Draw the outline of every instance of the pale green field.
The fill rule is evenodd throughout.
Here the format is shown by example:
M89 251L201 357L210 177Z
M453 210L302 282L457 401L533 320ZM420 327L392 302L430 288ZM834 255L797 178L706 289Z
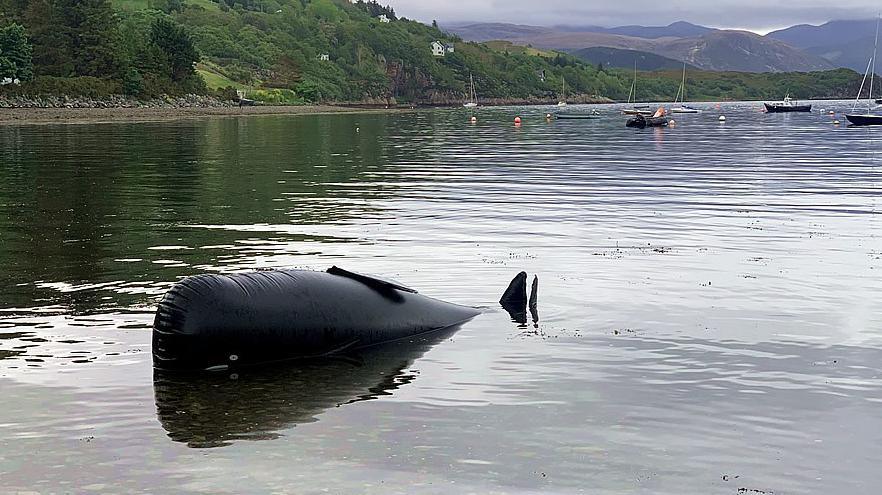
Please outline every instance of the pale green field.
M133 11L144 10L150 8L150 0L111 0L112 5L118 10ZM207 9L218 9L218 4L210 0L184 0L184 3L190 5L194 5L203 7Z
M243 85L232 80L222 75L207 70L204 66L200 65L197 71L203 78L210 89L214 89L225 88L231 86L235 88L241 88Z

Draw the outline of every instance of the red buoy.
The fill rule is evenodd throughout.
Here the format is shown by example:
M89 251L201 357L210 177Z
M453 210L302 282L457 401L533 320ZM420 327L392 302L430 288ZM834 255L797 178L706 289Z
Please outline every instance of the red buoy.
M521 118L518 116L516 116L514 120L515 125L516 124L520 124L521 122Z

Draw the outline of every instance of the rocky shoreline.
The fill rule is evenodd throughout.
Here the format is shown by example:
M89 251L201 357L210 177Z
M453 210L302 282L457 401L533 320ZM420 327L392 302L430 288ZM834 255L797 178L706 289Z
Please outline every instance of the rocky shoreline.
M0 109L39 108L51 108L55 109L68 108L84 109L89 108L222 108L238 106L236 102L228 100L221 100L215 97L192 94L180 97L164 97L145 100L140 100L120 95L115 95L104 98L76 97L64 96L0 96Z
M103 98L52 96L29 97L13 96L0 96L0 124L53 124L123 122L143 122L215 117L261 115L289 115L377 111L376 107L355 107L331 105L311 105L293 106L271 105L239 106L237 102L199 95L189 95L181 97L168 97L145 100L138 100L122 96Z
M399 111L417 108L450 107L461 107L462 101L441 98L415 104L400 104L394 100L351 102L320 105L269 105L239 106L237 102L230 100L222 100L212 96L192 95L139 100L123 96L115 96L103 98L57 96L0 96L0 124L88 123L161 121L222 116L279 115L384 111ZM481 106L527 105L553 105L557 102L538 98L531 99L487 98L480 101ZM611 103L612 100L581 97L570 98L570 103Z

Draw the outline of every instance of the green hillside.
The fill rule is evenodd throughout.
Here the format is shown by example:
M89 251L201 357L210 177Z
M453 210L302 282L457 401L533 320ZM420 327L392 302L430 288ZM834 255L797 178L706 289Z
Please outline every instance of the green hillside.
M96 96L123 93L139 97L220 91L230 97L233 88L249 88L249 95L275 103L333 102L409 103L450 104L464 100L470 73L474 78L479 97L511 101L555 101L564 77L570 98L591 95L616 99L626 99L633 75L629 71L599 67L570 55L495 42L484 44L465 42L434 27L395 16L394 10L372 2L336 0L43 0L0 0L0 29L8 28L9 36L0 35L0 78L20 78L25 84L0 86L0 94L63 94ZM700 99L779 98L785 91L800 97L845 95L859 84L860 76L850 71L812 74L776 74L690 73L690 94ZM675 95L680 76L664 72L640 75L638 99L667 101ZM440 56L433 55L431 45L435 40L454 48Z
M606 47L591 47L569 52L582 60L594 65L601 64L607 68L620 68L633 69L636 61L638 69L652 71L682 68L682 62L655 54L641 51ZM691 70L698 70L691 66L687 66Z

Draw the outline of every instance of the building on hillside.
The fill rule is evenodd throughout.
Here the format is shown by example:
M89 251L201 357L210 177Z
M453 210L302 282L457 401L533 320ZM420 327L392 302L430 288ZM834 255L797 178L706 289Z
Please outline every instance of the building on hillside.
M329 61L330 59L329 54L325 53L323 53L319 55L318 58L320 61Z
M0 85L6 85L13 84L18 85L20 84L20 80L18 78L14 78L6 77L7 78L0 79Z
M434 41L431 43L431 47L433 55L437 57L442 57L449 53L454 53L454 44L445 44L438 41Z
M536 73L537 76L541 82L545 82L546 80L546 73L545 69L540 69L542 70L537 70Z
M382 14L378 16L379 21L382 23L388 23L392 21L384 14Z

